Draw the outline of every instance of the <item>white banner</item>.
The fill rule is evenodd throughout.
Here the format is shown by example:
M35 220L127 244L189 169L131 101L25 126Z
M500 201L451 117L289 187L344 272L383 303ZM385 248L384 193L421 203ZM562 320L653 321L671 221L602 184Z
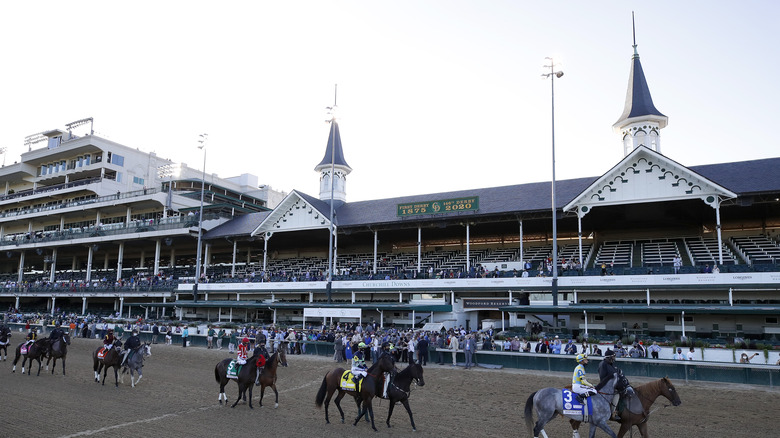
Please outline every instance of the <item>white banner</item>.
M349 318L361 318L361 309L347 308L304 308L304 318L340 317Z

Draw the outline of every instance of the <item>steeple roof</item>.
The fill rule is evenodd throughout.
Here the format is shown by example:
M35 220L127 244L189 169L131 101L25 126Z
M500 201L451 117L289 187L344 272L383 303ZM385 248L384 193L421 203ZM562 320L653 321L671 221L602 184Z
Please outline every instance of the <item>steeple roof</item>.
M634 50L625 103L624 110L618 121L612 126L617 130L628 123L645 119L655 120L660 123L660 128L664 128L668 122L668 117L655 108L639 57L634 45Z
M331 161L333 158L333 164L337 166L345 167L351 172L352 168L345 162L338 123L335 119L331 121L332 125L329 131L329 136L324 157L320 163L315 168L316 172L331 165Z

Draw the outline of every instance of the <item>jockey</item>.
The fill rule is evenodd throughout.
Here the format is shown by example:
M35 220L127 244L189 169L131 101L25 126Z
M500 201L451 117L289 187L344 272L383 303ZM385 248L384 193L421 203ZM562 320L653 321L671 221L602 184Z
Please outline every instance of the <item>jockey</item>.
M588 362L588 358L586 354L582 353L576 356L576 360L578 364L575 368L572 379L572 392L579 394L578 399L582 403L584 398L597 392L591 383L586 380L584 367Z
M614 378L614 374L621 372L619 368L614 365L616 357L616 353L610 349L606 349L604 361L603 359L598 368L600 381L596 386L596 390L599 390L605 386L609 381L609 380ZM619 393L616 391L613 397L611 405L613 409L613 420L620 421L620 418L617 412L617 404L619 400Z
M365 361L364 354L364 350L366 346L365 342L360 342L356 351L353 356L351 372L354 374L353 381L357 384L361 378L365 377L367 368Z
M103 340L104 348L107 350L111 349L116 339L114 336L114 330L112 329L108 329L107 333L104 338Z
M135 349L139 347L141 344L140 338L138 336L138 330L134 329L131 335L126 342L124 346L124 355L120 366L123 366L127 360L129 355L133 353Z
M61 323L57 322L55 326L55 329L50 333L50 337L49 338L52 342L52 344L57 341L61 339L64 335L64 332L61 327Z
M37 340L37 329L34 327L30 327L30 331L27 335L25 344L29 347L29 346Z
M249 337L244 337L238 347L237 354L237 358L236 360L239 365L244 365L247 361L249 345Z

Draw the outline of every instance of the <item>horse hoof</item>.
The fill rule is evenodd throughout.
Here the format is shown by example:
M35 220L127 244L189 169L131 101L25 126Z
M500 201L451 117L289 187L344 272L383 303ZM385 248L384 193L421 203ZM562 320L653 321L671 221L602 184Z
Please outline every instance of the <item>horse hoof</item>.
M278 408L278 403L275 403L275 407L274 405L275 409Z

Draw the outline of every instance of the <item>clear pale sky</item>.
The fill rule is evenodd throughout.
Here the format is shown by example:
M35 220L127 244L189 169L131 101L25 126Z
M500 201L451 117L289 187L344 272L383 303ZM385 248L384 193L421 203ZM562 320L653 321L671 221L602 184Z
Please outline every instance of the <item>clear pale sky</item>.
M558 180L603 174L622 158L621 138L610 129L623 110L632 52L631 10L635 11L638 49L656 108L669 117L669 125L661 133L661 153L687 166L779 156L780 144L777 133L780 99L778 52L780 3L772 1L411 1L312 1L268 1L4 2L0 8L0 147L7 147L6 164L19 160L25 136L92 116L97 135L201 169L202 155L196 147L199 133L209 132L207 172L226 177L251 172L275 189L319 195L319 175L312 170L324 156L329 126L325 107L332 105L337 82L341 132L346 160L353 169L347 181L347 201L353 201L543 181L551 179L550 81L540 78L549 55L566 74L555 82L556 172Z

